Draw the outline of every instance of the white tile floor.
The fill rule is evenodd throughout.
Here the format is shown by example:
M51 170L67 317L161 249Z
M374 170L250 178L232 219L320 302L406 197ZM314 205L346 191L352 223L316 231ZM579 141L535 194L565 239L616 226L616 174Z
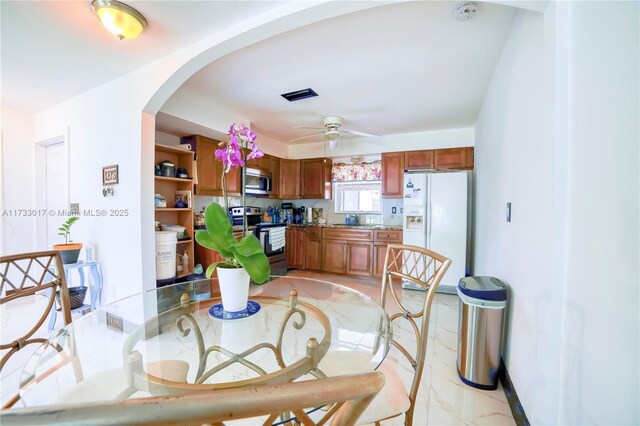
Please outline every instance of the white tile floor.
M477 390L462 383L457 374L458 297L454 295L436 294L431 312L426 360L414 413L414 425L459 425L463 424L484 425L514 425L515 423L501 385L494 391ZM346 277L304 272L295 272L296 275L327 279L347 286L366 294L374 299L379 300L380 281L378 279ZM399 373L407 385L413 376L411 368L398 351L392 348L388 357L400 363ZM409 325L399 327L394 320L394 337L403 345L409 345L415 339ZM400 289L403 303L409 307L421 305L424 293ZM383 425L401 425L404 421L403 416L382 422Z
M415 409L414 425L450 425L467 424L484 425L507 424L511 425L515 423L501 385L494 391L483 391L472 388L463 384L458 377L456 367L458 314L458 296L437 294L432 307L426 360ZM342 284L364 293L375 300L379 299L380 280L376 279L347 277L306 272L294 272L294 274L311 278L321 278ZM399 375L408 386L414 374L408 364L396 350L392 348L387 361L397 361ZM406 326L394 325L394 336L401 344L409 346L416 340L407 323ZM5 400L13 390L9 383L19 375L19 370L7 368L2 373L2 399ZM425 293L399 289L404 305L420 307ZM399 417L383 422L384 425L402 425L405 418ZM46 335L46 328L41 333Z

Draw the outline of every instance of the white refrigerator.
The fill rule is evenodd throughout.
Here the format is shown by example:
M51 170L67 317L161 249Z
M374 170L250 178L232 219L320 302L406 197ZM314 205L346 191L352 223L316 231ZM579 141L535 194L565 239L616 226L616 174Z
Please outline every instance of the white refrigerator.
M439 285L438 292L456 294L457 282L468 272L469 231L468 218L470 172L454 172L450 173L408 173L404 174L403 197L403 244L427 248L453 260ZM402 288L425 290L410 282L405 281ZM407 266L410 271L412 265L410 259Z

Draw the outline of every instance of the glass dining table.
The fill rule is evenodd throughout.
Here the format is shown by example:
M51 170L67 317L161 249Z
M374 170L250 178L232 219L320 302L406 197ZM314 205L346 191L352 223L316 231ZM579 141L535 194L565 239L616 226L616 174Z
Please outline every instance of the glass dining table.
M217 279L176 284L136 294L99 308L59 330L27 361L20 379L20 402L16 407L41 407L69 403L101 402L152 396L173 395L226 388L272 384L325 377L323 367L337 359L336 354L348 352L373 372L384 359L391 344L391 328L387 314L375 301L358 292L331 282L295 276L273 277L261 286L251 286L249 298L253 307L238 318L228 319L221 310Z

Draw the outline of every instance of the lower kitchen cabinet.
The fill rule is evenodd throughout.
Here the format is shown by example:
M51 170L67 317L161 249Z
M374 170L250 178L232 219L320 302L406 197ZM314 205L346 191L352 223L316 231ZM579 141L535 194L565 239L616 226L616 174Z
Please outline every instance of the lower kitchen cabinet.
M384 265L386 253L388 245L386 244L379 244L377 242L374 246L374 269L373 276L382 276L384 269Z
M347 252L346 273L352 275L371 276L373 267L373 243L369 242L347 242Z
M322 249L320 228L314 227L309 227L306 236L305 259L305 270L311 270L322 271Z
M296 228L294 235L295 252L293 268L304 270L305 268L306 246L306 238L307 230L304 228Z
M346 274L346 258L347 242L344 240L322 240L322 271L341 274Z
M382 276L384 272L384 265L388 243L401 244L403 240L403 232L400 230L376 230L374 233L374 255L373 276Z
M305 268L306 246L306 236L307 232L305 228L292 227L285 230L285 252L288 268L304 270Z
M402 243L402 230L385 230L330 228L324 228L312 226L306 228L300 227L291 227L286 230L286 255L289 268L295 269L320 271L337 274L343 274L361 276L381 276L388 243Z

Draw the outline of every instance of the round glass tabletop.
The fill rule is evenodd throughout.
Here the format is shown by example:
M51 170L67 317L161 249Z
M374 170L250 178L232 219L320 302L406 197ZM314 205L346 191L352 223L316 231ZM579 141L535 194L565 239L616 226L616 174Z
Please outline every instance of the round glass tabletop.
M371 370L376 369L387 354L392 339L388 315L375 301L358 292L334 283L309 278L285 276L273 278L264 285L251 287L248 299L256 305L241 319L220 319L215 306L220 303L217 280L204 280L172 285L140 293L99 308L60 330L29 359L22 373L20 396L26 407L69 403L91 402L164 395L266 383L272 384L305 378L324 377L323 366L341 352L349 352Z

